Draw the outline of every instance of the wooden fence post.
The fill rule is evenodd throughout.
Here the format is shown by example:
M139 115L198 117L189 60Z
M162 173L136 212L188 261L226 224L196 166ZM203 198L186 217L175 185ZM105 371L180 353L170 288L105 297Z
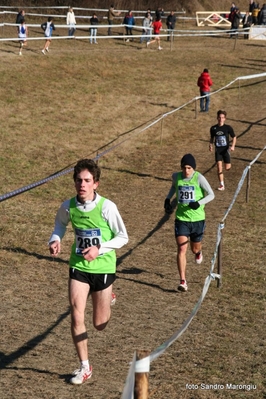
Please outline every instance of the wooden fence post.
M148 383L148 372L136 372L135 375L134 399L148 399L149 394L148 391L149 386ZM149 351L145 350L140 350L136 351L136 361L144 358L148 356L149 356Z

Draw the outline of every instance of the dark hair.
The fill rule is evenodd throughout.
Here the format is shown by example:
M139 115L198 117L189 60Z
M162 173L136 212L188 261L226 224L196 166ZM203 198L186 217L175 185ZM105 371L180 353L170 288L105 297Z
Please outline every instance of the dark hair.
M225 112L227 111L219 110L218 109L217 116L218 118L222 113L226 118L227 113Z
M82 171L87 169L91 174L93 177L94 182L99 182L100 178L101 170L99 166L91 159L83 159L78 161L74 168L73 179L76 180L78 174Z
M54 19L52 17L48 17L48 22L50 22Z
M204 72L208 73L208 69L206 67L203 72Z

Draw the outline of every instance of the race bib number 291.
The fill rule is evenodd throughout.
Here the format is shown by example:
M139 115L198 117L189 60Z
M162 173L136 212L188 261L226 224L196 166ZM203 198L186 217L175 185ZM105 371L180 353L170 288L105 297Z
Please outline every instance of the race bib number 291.
M75 229L76 243L76 254L78 255L82 255L82 251L86 248L90 248L89 247L101 245L102 238L101 235L101 230L98 228L94 229L85 229L87 230L79 229Z
M195 190L194 186L178 186L178 202L181 203L188 203L192 201L195 201Z

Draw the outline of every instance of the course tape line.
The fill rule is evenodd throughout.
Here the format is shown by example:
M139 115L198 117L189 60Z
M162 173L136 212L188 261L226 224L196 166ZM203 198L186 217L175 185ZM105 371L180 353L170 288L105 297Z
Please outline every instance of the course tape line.
M50 181L57 177L64 175L73 171L73 168L66 170L45 178L38 182L33 183L29 185L15 190L9 193L3 194L5 195L0 196L0 202L1 202L11 197L15 196L31 189L37 187ZM148 125L140 130L139 132L136 132L136 134L140 134L151 127L156 124L167 116L172 114L190 104L201 97L196 97L188 102L177 108L164 114ZM239 80L251 79L265 77L266 73L257 74L237 77L237 78L230 82L225 86L212 93L212 95L221 91L228 87L234 83ZM130 139L129 137L121 142L100 154L96 158L97 161L98 159ZM257 160L255 159L253 163Z
M253 160L244 170L241 178L238 184L238 186L236 190L232 200L222 220L223 223L231 210L236 199L239 193L244 181L247 174L251 167L257 160L259 158L266 148L266 145L264 148Z
M224 227L224 221L229 213L244 182L246 176L248 172L251 167L266 149L266 145L264 148L253 160L244 170L233 198L224 217L221 222L218 226L217 236L214 254L211 263L211 268L208 276L206 277L202 292L197 302L188 318L185 321L178 331L177 331L167 340L153 351L149 356L138 361L134 360L134 367L131 365L125 384L121 399L132 399L132 394L134 391L134 385L132 381L134 381L134 373L139 372L149 372L150 363L164 353L168 347L170 347L186 330L197 313L200 308L203 301L208 291L211 281L216 279L220 279L220 275L214 272L214 268L216 261L219 246L221 239L221 231ZM139 362L141 362L139 367Z

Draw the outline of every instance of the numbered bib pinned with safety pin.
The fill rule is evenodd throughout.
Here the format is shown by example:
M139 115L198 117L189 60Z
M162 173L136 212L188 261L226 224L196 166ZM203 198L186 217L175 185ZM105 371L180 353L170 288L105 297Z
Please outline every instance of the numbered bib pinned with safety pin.
M101 229L97 228L93 229L77 229L76 227L75 231L76 241L76 254L83 256L82 251L86 248L92 247L93 246L97 246L101 245L102 240Z
M178 186L178 202L183 204L187 204L190 202L196 201L195 200L195 187L193 186Z

